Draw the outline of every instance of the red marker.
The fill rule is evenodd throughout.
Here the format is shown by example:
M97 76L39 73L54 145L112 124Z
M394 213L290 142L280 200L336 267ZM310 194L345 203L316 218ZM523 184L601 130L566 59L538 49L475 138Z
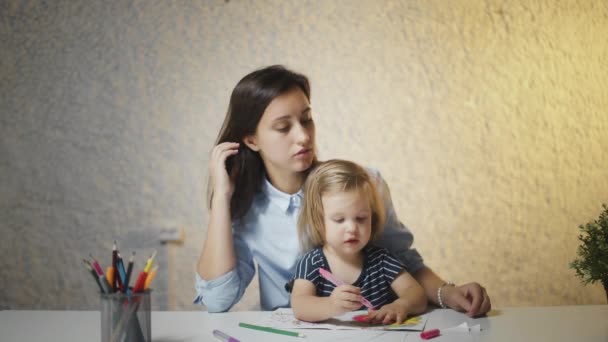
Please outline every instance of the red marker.
M424 331L420 333L420 337L425 340L427 340L436 337L440 335L440 330L438 329L431 329L433 330Z

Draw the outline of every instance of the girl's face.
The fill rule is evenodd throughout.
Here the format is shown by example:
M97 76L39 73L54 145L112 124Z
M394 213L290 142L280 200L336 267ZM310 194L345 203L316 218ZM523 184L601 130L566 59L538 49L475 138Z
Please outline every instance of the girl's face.
M358 253L366 246L370 239L372 227L372 213L369 201L363 191L353 190L349 191L331 193L322 195L322 202L324 213L325 237L325 246L327 250L337 255L352 255Z
M297 173L307 170L312 164L315 154L314 148L315 144L315 127L312 118L310 104L305 94L300 88L297 87L275 98L267 107L257 127L254 135L245 138L245 143L252 149L259 152L270 178Z

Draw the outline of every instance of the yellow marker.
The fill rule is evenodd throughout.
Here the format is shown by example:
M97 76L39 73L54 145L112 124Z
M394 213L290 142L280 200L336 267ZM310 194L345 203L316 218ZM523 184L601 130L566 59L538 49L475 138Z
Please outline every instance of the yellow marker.
M109 284L113 284L114 278L114 270L112 266L108 266L106 269L106 278Z
M148 274L146 278L144 286L144 290L146 290L148 289L156 274L156 272L158 268L158 266L155 266Z
M146 265L144 269L144 272L148 273L149 272L153 262L155 256L157 252L156 250L155 250L152 255L148 260Z

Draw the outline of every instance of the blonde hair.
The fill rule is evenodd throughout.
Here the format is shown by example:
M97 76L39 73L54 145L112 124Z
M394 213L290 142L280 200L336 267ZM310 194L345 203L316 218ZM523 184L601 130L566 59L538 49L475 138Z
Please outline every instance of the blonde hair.
M320 163L308 176L304 186L304 199L298 220L298 235L302 253L324 244L325 238L324 210L322 203L322 196L329 193L334 193L354 190L361 191L365 194L369 201L370 208L372 212L371 223L371 242L382 232L385 220L385 213L384 206L373 181L369 173L363 168L357 164L349 161L334 159Z

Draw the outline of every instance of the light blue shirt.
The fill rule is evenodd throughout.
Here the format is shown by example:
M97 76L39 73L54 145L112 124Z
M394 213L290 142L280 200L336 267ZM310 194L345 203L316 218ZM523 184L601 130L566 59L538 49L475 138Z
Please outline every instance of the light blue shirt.
M302 198L302 190L292 195L279 191L266 178L261 189L255 196L251 207L244 217L233 222L232 230L237 261L236 268L212 280L204 280L196 272L195 279L195 287L197 294L194 303L205 305L209 312L222 312L227 311L240 300L255 274L254 260L258 263L260 302L262 310L273 310L277 308L290 306L290 294L285 290L285 285L294 275L296 263L300 255L297 232L297 219ZM378 189L384 201L387 216L383 234L374 243L386 248L402 262L409 273L414 273L424 266L422 259L415 249L410 248L413 242L413 235L398 219L394 210L388 187L377 170L368 170L377 181Z

